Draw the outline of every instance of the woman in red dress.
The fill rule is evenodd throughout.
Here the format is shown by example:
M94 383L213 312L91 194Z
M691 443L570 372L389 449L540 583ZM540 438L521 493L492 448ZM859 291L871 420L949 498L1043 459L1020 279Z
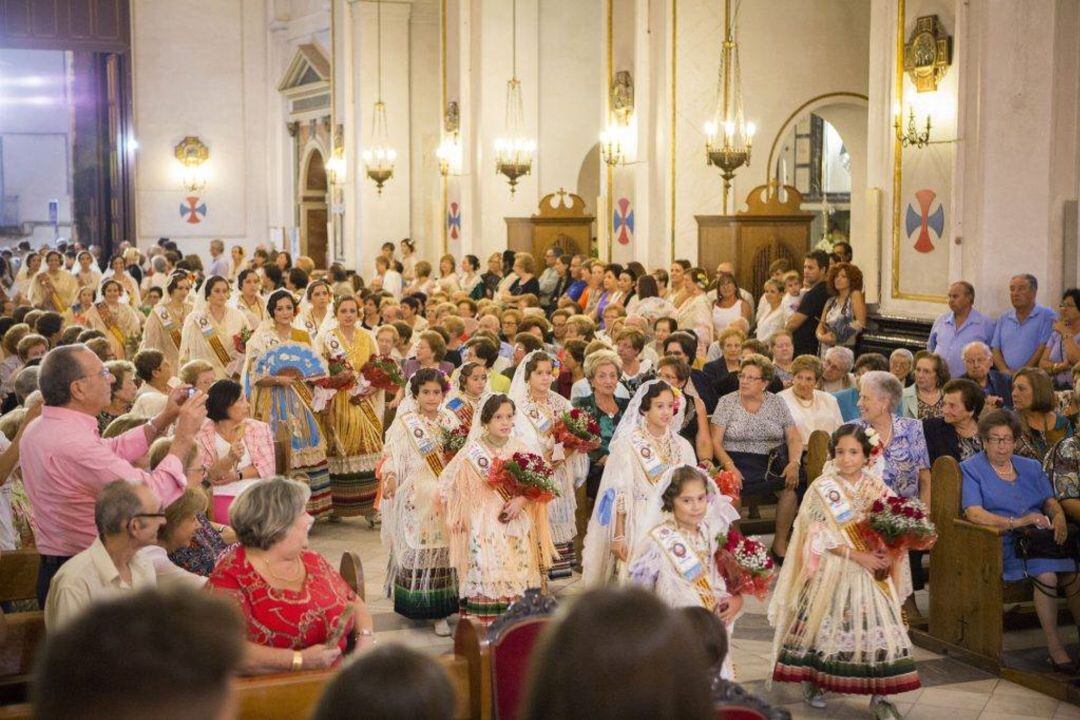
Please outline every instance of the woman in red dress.
M248 644L243 669L250 674L324 668L335 664L351 643L363 647L373 644L371 616L363 602L319 553L307 549L309 531L314 519L304 511L310 491L304 483L278 477L258 482L238 496L230 508L230 521L241 544L221 558L211 575L207 585L235 599L246 618Z

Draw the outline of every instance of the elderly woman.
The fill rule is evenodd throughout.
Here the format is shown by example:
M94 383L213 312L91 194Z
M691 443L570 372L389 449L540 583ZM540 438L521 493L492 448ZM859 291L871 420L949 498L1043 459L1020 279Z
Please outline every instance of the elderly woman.
M914 374L916 382L904 389L901 404L901 414L907 417L922 420L933 417L942 417L943 387L950 379L948 365L940 355L921 350L916 357Z
M302 483L277 476L256 483L237 498L230 511L230 520L241 545L220 559L209 579L209 586L234 599L246 618L248 639L243 668L248 673L266 673L325 668L335 664L354 641L366 646L373 643L372 618L364 603L319 553L307 549L308 534L314 521L305 511L310 489Z
M930 417L923 419L923 429L931 465L941 456L953 457L959 462L969 459L983 450L981 439L978 432L978 419L985 405L985 395L975 382L965 379L955 379L946 383L942 389L942 412L940 417Z
M573 406L587 411L597 422L600 428L600 446L589 454L589 469L586 478L586 490L588 499L595 499L609 452L609 444L616 428L629 402L628 398L616 397L615 392L619 385L621 370L620 356L610 350L598 350L585 356L584 369L585 377L593 393L572 401Z
M1071 425L1065 416L1055 411L1055 399L1050 378L1043 370L1036 368L1023 368L1014 375L1012 387L1012 401L1021 425L1021 431L1017 436L1014 450L1017 455L1034 459L1041 462L1054 444L1072 433Z
M854 378L851 372L854 365L854 354L850 348L844 347L834 347L829 349L822 354L822 363L821 390L832 393L836 393L855 386Z
M403 376L407 380L420 369L427 368L435 369L447 376L453 372L454 368L452 364L444 360L446 353L446 344L441 334L433 330L427 330L421 333L415 347L415 356L407 359L403 364Z
M1009 411L998 410L990 413L979 422L984 451L960 464L963 476L962 505L968 521L994 528L1002 533L1003 579L1010 583L1030 577L1037 586L1034 598L1037 615L1045 636L1051 663L1055 671L1074 674L1075 667L1057 631L1057 587L1062 587L1075 620L1080 624L1080 587L1077 583L1075 559L1019 558L1016 553L1012 531L1021 528L1052 529L1054 542L1064 544L1068 533L1065 514L1042 467L1037 461L1015 455L1014 450L1021 431L1020 421Z
M709 347L706 358L709 363L722 359L723 363L717 363L712 373L718 378L738 372L742 349L742 344L747 338L746 334L742 329L730 327L718 333L716 339Z
M615 337L615 347L622 364L621 384L626 388L628 394L632 396L639 386L656 375L649 360L644 360L639 357L644 350L646 342L645 333L634 327L621 329Z
M898 495L905 497L917 497L929 506L930 494L930 464L921 422L912 418L903 417L896 414L901 401L903 389L894 374L881 371L869 371L862 376L859 383L859 403L860 419L856 422L862 427L871 428L876 432L884 451L879 455L883 480Z
M792 334L784 328L773 333L768 342L770 352L774 368L775 375L785 387L790 387L793 381L792 365L794 358L794 344Z
M131 362L118 360L106 363L105 367L112 376L111 392L109 405L99 413L97 417L99 432L103 432L113 420L129 411L135 399L137 388L135 381L135 367Z
M823 372L822 362L814 355L801 355L794 360L791 366L793 377L793 385L777 394L785 402L798 429L804 446L808 443L811 435L816 429L831 434L844 423L836 398L832 394L816 389Z
M740 362L738 391L721 397L712 416L713 449L720 466L736 474L744 497L773 492L779 493L773 551L779 558L785 556L789 533L797 508L796 494L803 444L800 433L785 402L775 395L766 391L766 387L773 378L773 366L767 358L755 354L745 358Z
M513 273L516 277L499 297L503 302L513 304L519 296L531 294L536 296L540 295L539 281L536 275L537 264L535 258L528 252L519 252L514 255Z
M905 348L898 348L893 350L889 357L889 370L901 383L905 387L911 384L913 381L912 373L914 365L914 356L912 352Z
M1056 321L1039 365L1044 370L1052 377L1056 389L1073 389L1073 376L1070 371L1080 360L1080 289L1070 288L1064 292L1059 307L1059 317Z

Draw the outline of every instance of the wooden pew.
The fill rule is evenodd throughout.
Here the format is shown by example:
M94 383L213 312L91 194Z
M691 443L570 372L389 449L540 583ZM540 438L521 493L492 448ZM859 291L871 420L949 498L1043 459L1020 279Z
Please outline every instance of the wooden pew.
M37 652L44 638L44 625L43 612L37 610L5 614L0 613L3 630L0 634L0 703L19 702L25 699L27 686ZM35 599L40 558L35 548L24 548L0 554L0 601L5 602Z

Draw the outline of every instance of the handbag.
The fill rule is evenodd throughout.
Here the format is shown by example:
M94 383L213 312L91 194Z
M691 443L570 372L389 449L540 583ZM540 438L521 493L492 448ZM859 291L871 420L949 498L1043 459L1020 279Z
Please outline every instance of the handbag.
M1057 587L1047 586L1027 571L1027 560L1042 559L1073 560L1074 571L1080 570L1080 526L1070 522L1067 526L1067 538L1060 546L1054 540L1052 528L1038 528L1027 526L1013 530L1014 546L1017 557L1021 560L1025 577L1031 581L1037 590L1052 597L1057 597Z
M786 443L781 443L768 452L764 477L765 482L771 486L775 485L779 489L786 487L786 479L784 475L784 470L790 461ZM805 485L807 479L805 473L805 463L801 462L799 468L799 485Z

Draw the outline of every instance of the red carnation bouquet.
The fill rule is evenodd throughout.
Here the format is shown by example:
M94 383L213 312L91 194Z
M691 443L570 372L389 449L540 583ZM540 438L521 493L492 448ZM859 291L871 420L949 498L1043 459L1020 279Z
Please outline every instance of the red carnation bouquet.
M936 527L929 517L926 506L916 498L893 496L875 500L865 520L860 523L860 532L871 548L884 548L896 557L909 550L928 550L935 544L937 537Z
M470 429L468 425L460 424L452 429L443 431L441 447L444 462L448 464L465 445Z
M254 333L246 326L238 333L233 335L232 339L234 348L238 353L242 355L246 353L246 345Z
M559 490L554 480L554 471L539 454L525 452L513 453L509 459L495 458L487 480L506 501L519 495L538 502L547 502L560 495Z
M345 353L337 353L328 359L328 375L314 380L313 384L326 388L347 391L356 385L356 373Z
M775 565L764 544L754 538L742 535L738 530L731 529L726 535L717 535L718 546L714 559L725 580L728 592L735 594L750 594L762 601L766 597L776 577Z
M562 444L567 452L575 451L586 454L600 447L600 429L596 420L587 412L579 408L574 408L559 415L552 430L556 442Z
M736 473L732 471L723 469L710 461L699 462L698 467L707 473L712 479L716 485L720 493L736 501L740 498L741 492L741 488Z
M405 381L398 365L392 358L373 355L364 366L360 369L360 373L366 382L375 388L394 394L404 385Z

